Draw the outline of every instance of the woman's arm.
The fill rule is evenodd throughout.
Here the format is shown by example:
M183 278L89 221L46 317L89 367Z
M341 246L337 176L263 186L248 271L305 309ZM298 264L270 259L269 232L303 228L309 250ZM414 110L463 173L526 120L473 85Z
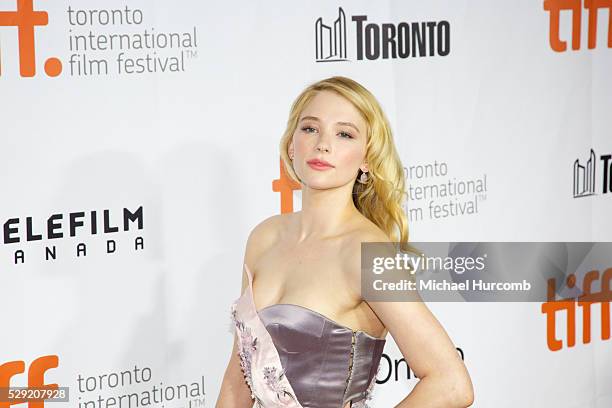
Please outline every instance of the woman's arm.
M233 347L231 356L226 369L217 401L216 408L250 408L254 405L251 396L251 392L245 380L238 355L237 338L235 333ZM248 267L253 267L257 259L273 241L278 223L279 216L275 215L264 220L253 229L249 235L246 245L244 260ZM243 294L249 283L244 267L242 267L242 283L241 294Z
M224 375L219 395L216 404L216 408L251 408L253 404L250 391L244 377L240 364L238 356L237 341L236 335L234 335L234 343L231 356Z
M465 365L446 331L418 295L414 301L394 302L367 302L392 336L409 366L420 380L407 397L402 400L396 408L420 408L429 407L460 408L472 406L474 398L473 386ZM353 257L351 271L355 274L351 280L357 284L357 289L361 292L361 257ZM362 242L389 242L388 238L378 235ZM392 250L389 254L379 254L383 256L396 256Z
M253 404L250 390L246 382L240 365L240 361L238 355L237 336L234 332L234 340L231 355L225 371L216 405L216 408L251 408ZM243 293L248 283L248 277L243 269L242 276L242 288L241 293Z
M397 408L443 407L448 408L456 407L461 408L471 406L474 398L473 387L469 374L460 356L445 330L423 302L367 302L387 328L398 346L409 366L420 380L408 396L401 401Z

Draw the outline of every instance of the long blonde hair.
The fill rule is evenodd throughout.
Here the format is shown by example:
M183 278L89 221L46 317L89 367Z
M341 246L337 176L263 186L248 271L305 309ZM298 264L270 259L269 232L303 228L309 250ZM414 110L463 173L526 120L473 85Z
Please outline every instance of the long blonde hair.
M362 115L367 124L366 160L368 164L368 184L354 183L352 195L355 206L362 214L384 231L391 241L398 242L402 251L413 251L412 246L408 244L408 229L407 218L401 204L406 195L404 170L396 149L388 120L376 98L364 86L349 78L338 75L315 82L304 89L292 104L286 128L280 142L280 153L287 173L297 184L301 181L294 171L288 152L288 148L292 141L293 134L298 124L299 118L304 108L318 91L333 91L350 101ZM359 170L356 180L363 173Z

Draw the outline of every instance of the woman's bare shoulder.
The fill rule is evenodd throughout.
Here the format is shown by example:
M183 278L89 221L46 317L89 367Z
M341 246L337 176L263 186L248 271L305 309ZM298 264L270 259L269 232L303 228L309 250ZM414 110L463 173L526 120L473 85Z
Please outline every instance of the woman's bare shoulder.
M360 246L362 242L389 242L390 240L387 234L377 225L366 217L363 217L354 229L353 229L347 234L346 239L347 244L354 249L354 246Z
M278 241L279 238L288 221L289 215L287 214L276 214L266 218L260 222L251 230L247 239L245 253L245 263L252 268L259 256Z
M347 273L347 277L350 287L360 291L361 257L362 243L373 242L390 242L389 238L383 230L367 218L363 217L365 219L358 223L356 227L346 234L342 248L341 255L342 269Z

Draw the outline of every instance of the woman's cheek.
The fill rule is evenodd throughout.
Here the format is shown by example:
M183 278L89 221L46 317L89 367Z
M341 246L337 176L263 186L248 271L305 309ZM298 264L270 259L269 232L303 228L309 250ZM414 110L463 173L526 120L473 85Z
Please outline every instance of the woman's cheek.
M346 167L351 168L355 167L356 169L361 164L364 154L361 149L354 148L347 151L344 155L343 161Z
M294 142L296 150L296 152L303 153L307 150L307 142L303 136L305 136L301 134L298 134L294 135Z

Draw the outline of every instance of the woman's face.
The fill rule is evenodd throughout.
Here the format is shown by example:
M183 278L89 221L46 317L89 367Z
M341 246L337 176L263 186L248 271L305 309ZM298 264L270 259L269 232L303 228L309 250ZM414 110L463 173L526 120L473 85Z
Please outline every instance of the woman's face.
M366 123L357 109L346 99L333 91L319 91L304 108L301 114L289 148L289 156L293 156L293 168L303 183L312 188L323 189L338 187L348 183L352 185L358 173L359 168L367 172L367 165L365 161L367 131ZM317 159L328 162L331 166L318 166L308 162Z

